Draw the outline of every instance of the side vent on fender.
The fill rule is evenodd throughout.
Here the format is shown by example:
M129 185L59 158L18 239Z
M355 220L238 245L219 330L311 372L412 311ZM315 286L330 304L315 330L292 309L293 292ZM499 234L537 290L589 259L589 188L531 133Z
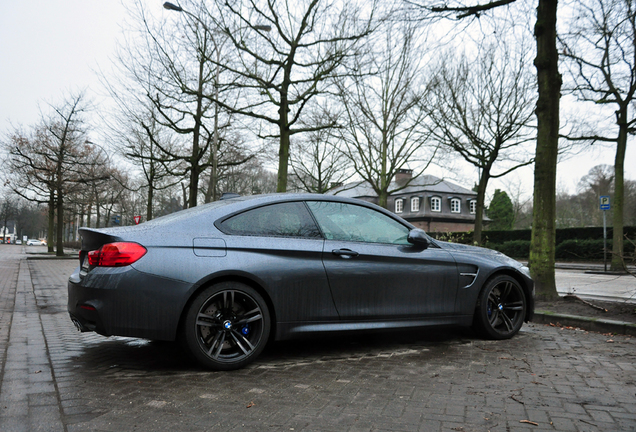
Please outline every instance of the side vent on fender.
M471 265L459 265L459 286L462 288L467 288L471 286L475 281L478 275L479 271L478 267Z

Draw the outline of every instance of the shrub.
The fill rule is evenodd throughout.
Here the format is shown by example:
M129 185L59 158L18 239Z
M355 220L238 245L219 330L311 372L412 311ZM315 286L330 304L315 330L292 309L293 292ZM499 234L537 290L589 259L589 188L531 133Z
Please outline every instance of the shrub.
M427 233L432 237L438 240L447 242L463 244L472 244L473 240L473 232L472 231L468 232L439 232Z
M556 259L575 260L603 260L603 253L604 243L603 239L586 239L584 240L576 239L566 240L557 245L555 252ZM608 250L611 250L612 245L612 241L608 239L607 244ZM608 259L612 258L608 251Z
M515 240L502 243L487 243L485 246L503 253L508 256L519 259L527 259L529 256L530 244L530 240Z
M65 241L67 242L63 242L63 247L65 248L79 250L81 249L81 241Z

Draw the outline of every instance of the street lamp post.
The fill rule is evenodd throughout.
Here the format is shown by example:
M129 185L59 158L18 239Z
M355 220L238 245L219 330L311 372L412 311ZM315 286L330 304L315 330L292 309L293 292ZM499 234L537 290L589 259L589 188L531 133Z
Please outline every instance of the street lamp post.
M219 110L218 100L219 96L220 60L220 54L221 48L217 43L214 34L223 34L219 31L213 32L208 27L201 19L179 6L169 2L164 2L163 7L168 10L179 12L183 12L202 25L206 33L210 34L216 53L216 62L215 81L214 85L215 89L214 93L215 109L214 115L213 136L212 162L210 179L206 196L206 201L210 200L215 201L217 198L217 182L218 160L219 134L219 126L218 124ZM267 32L271 31L271 26L267 25L254 25L253 29Z
M165 2L163 5L164 8L168 10L178 11L179 12L183 12L184 10L179 6L169 2Z

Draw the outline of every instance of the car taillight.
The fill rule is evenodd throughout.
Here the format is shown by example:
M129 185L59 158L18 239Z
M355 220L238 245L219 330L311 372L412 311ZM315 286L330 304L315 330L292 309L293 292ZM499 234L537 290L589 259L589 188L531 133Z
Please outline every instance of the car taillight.
M147 249L139 244L130 242L116 242L103 245L100 249L88 252L88 257L89 265L92 266L117 267L130 265L135 262L145 255Z

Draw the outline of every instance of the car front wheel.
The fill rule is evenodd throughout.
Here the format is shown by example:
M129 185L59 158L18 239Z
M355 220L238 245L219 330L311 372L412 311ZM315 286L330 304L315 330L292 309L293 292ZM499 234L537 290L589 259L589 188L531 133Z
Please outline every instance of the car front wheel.
M270 316L266 303L260 294L251 287L235 282L225 282L210 287L201 292L192 303L185 318L184 333L186 345L196 360L203 365L214 370L231 370L241 368L253 361L263 350L268 340L270 329Z
M487 282L479 296L473 322L474 329L483 336L492 339L507 339L512 337L520 330L526 314L527 302L523 289L515 279L506 275L500 275Z

